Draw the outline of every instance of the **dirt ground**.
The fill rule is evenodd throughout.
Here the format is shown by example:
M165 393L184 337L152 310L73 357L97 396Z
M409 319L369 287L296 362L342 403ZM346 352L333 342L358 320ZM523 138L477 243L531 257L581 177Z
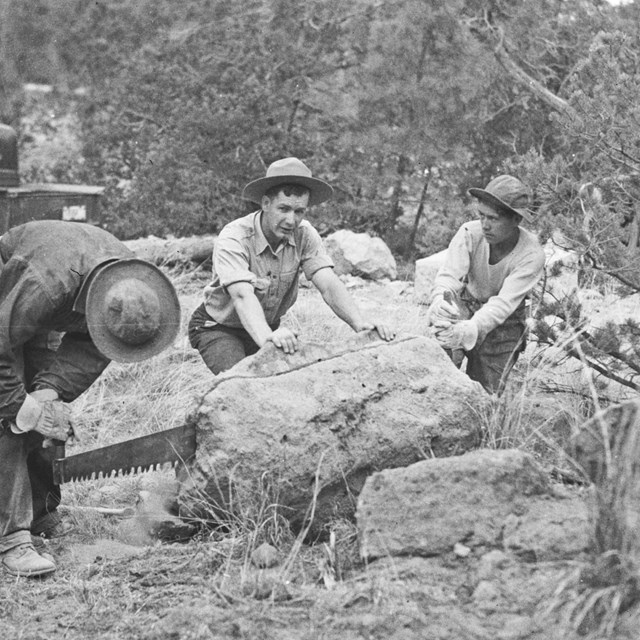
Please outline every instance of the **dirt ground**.
M434 640L567 640L573 637L559 621L564 613L547 611L562 600L555 594L562 581L570 581L580 563L574 562L527 563L505 553L495 562L495 549L473 549L465 558L452 552L432 558L413 557L382 559L365 565L359 559L356 527L348 522L336 529L335 541L304 546L292 533L277 536L278 563L270 569L257 569L249 556L264 536L259 522L253 532L248 528L222 532L204 530L186 542L163 542L152 538L140 507L140 495L173 480L173 471L167 470L134 476L77 483L64 487L64 516L76 525L69 536L45 543L59 565L56 573L40 579L16 579L0 571L0 638L32 640L63 638L72 640L99 639L173 640L231 638L259 640L407 639ZM348 285L363 309L386 309L390 320L407 332L420 327L424 310L410 303L411 286L406 282L364 286L356 280ZM315 336L337 333L314 290L304 290L293 319ZM201 282L183 287L180 298L187 312L197 304ZM91 508L99 505L135 509L125 517L97 513ZM102 414L111 406L135 401L129 388L123 400L96 406ZM627 632L619 625L617 640L637 639L631 621ZM105 387L118 384L123 373L116 369L106 380ZM100 386L81 408L85 409L106 391ZM174 390L162 388L161 400L169 403ZM181 358L175 353L167 356L169 363ZM109 442L90 442L84 446L98 446ZM110 436L114 440L125 439L121 433ZM158 375L166 378L163 362Z
M563 574L573 569L568 563L524 564L510 559L495 577L481 579L478 568L483 565L476 554L461 559L453 554L435 558L398 558L352 567L339 582L328 579L323 569L323 546L303 548L290 571L282 571L285 563L268 570L254 569L244 556L247 546L229 539L191 541L187 543L159 543L141 548L112 539L90 539L81 532L50 544L61 568L52 577L19 581L4 574L0 577L0 637L22 639L66 638L197 639L219 638L270 639L388 639L479 640L528 638L542 640L568 637L538 618L542 602L550 597Z

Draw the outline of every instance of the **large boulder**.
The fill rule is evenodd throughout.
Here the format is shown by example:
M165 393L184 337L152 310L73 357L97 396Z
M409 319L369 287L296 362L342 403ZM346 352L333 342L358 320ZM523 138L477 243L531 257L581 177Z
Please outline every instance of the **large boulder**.
M533 560L569 557L585 551L589 544L587 507L583 501L569 496L555 497L546 474L530 455L518 450L494 450L484 449L453 457L424 460L404 468L384 470L368 478L359 497L357 519L362 557L370 559L391 555L407 555L430 556L452 551L457 544L468 548L501 547ZM547 533L543 542L540 536L541 530Z
M334 232L325 239L325 245L335 264L335 270L339 275L350 274L373 280L389 279L394 280L397 276L397 265L392 253L382 239L377 237L372 237L365 233L356 233L347 229Z
M436 341L424 337L401 336L389 343L379 340L375 333L364 333L335 344L306 344L291 357L269 344L228 371L212 379L211 389L200 401L188 420L196 424L198 445L194 462L181 471L180 501L182 514L213 515L217 518L253 516L269 505L279 504L279 513L286 516L296 529L306 522L309 510L314 509L313 532L334 517L353 517L356 498L367 476L380 469L405 466L429 456L453 456L478 445L478 410L489 397L480 386L455 368Z

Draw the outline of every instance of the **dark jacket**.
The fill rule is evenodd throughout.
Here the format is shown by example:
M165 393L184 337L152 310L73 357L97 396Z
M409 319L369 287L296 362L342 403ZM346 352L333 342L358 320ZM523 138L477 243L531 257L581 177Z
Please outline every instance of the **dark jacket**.
M73 305L82 284L93 268L109 260L134 257L133 252L111 234L99 228L83 223L56 221L34 221L11 229L0 238L0 418L14 418L24 400L27 392L37 388L53 388L63 400L70 402L88 388L102 372L110 361L96 349L88 333L84 314L73 310ZM56 352L46 348L56 336L55 331L63 334ZM25 379L33 382L25 389Z

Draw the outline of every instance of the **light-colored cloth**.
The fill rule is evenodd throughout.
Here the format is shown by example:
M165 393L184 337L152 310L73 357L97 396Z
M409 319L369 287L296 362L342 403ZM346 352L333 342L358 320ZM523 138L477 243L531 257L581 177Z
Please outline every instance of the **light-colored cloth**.
M490 245L484 237L480 221L472 221L462 225L452 240L448 248L444 263L438 272L434 281L432 298L449 290L457 296L466 288L467 292L482 305L472 317L478 328L478 344L482 342L489 332L504 323L507 318L513 314L533 288L542 275L545 257L544 252L535 234L521 227L518 242L512 251L495 265L489 264Z
M266 320L269 325L277 324L280 319L295 302L298 294L298 277L301 269L309 280L319 269L333 266L319 235L309 222L303 220L292 236L273 251L266 239L260 225L260 210L227 224L220 233L213 250L213 280L204 290L204 302L206 311L216 323L241 329L242 325L227 289L229 285L240 282L250 282L264 311Z

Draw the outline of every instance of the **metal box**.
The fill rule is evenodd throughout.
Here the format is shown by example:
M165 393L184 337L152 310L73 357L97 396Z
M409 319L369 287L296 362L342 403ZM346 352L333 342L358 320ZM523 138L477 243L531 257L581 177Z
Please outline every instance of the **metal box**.
M79 185L55 184L30 184L20 185L18 169L17 136L11 127L0 124L0 234L4 233L10 228L34 220L52 219L99 223L99 199L104 191L104 187Z
M19 187L4 189L0 188L0 235L10 228L34 220L52 219L99 223L99 198L104 191L104 187L77 185L55 184L27 184Z

